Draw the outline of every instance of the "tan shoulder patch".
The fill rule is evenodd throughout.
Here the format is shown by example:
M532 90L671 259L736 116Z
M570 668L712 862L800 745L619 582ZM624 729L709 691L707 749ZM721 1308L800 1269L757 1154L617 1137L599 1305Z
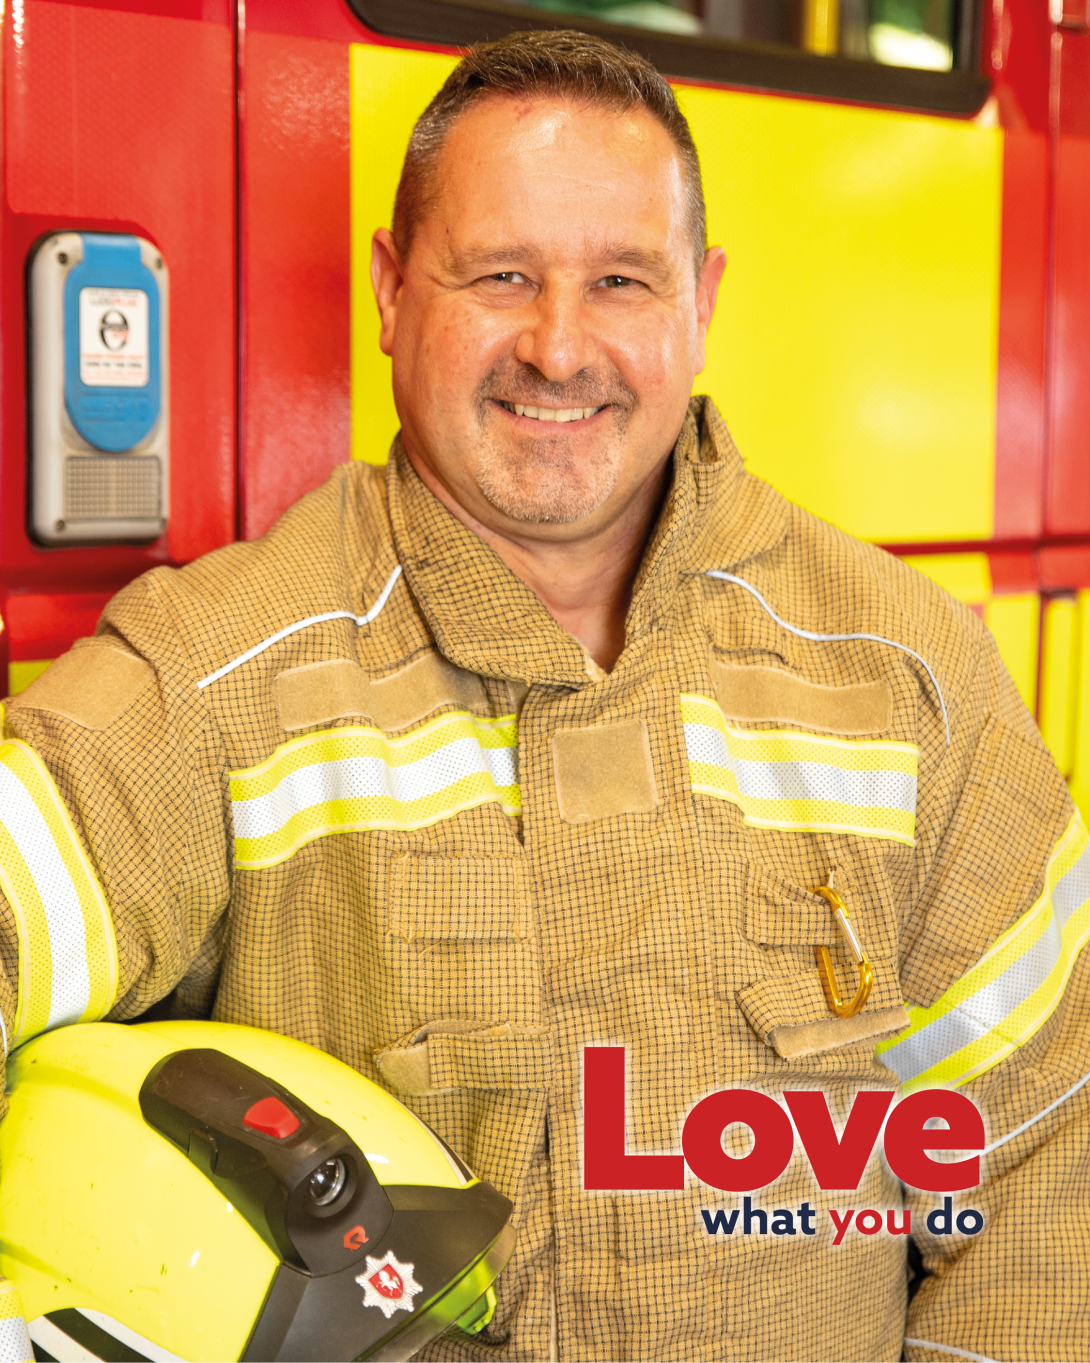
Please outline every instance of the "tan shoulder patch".
M488 703L482 680L474 673L458 668L436 652L429 652L387 678L368 683L368 711L379 728L389 731L404 728L444 704L451 704L461 709L484 712Z
M335 659L298 667L279 673L273 680L272 693L280 724L287 731L305 728L340 718L370 714L367 704L367 680L359 665L347 659Z
M731 719L793 723L818 731L839 734L884 733L892 722L892 693L888 681L883 678L872 682L836 687L818 685L779 669L760 666L731 666L712 659L711 670L717 699L724 716Z
M552 741L556 793L561 818L568 822L580 823L624 813L648 813L659 804L654 775L647 724L642 719L575 729L559 730Z
M153 667L143 659L112 644L81 640L66 654L56 660L22 692L9 703L9 709L36 709L58 714L87 729L100 730L107 728L122 714L156 675Z

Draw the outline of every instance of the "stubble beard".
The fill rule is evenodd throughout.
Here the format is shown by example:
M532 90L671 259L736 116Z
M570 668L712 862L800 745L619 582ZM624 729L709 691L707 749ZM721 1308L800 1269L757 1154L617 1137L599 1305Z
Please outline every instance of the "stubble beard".
M521 372L514 380L501 383L499 374L494 370L480 386L478 409L479 440L475 473L478 488L491 505L511 520L526 523L572 523L592 513L606 501L616 485L622 462L624 435L636 398L617 374L605 382L579 373L567 384L550 384ZM555 433L513 441L499 432L498 423L504 420L491 406L490 398L497 394L509 401L551 407L610 406L610 428L596 448L575 454L573 436L566 423L555 426Z

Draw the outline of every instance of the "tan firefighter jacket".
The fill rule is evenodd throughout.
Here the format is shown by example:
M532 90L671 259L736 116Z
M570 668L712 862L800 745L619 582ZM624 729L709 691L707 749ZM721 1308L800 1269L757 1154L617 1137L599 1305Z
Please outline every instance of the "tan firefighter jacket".
M674 451L672 487L638 574L619 663L604 675L521 582L423 487L396 444L388 469L344 465L259 542L231 545L181 570L155 569L114 598L98 629L9 704L0 763L2 1012L9 1045L64 1021L134 1017L173 990L176 1011L273 1029L323 1048L392 1089L515 1202L519 1241L486 1336L438 1339L425 1357L499 1359L811 1359L1090 1358L1087 982L1090 852L1066 789L979 619L909 567L813 518L746 471L717 411L696 399ZM931 1273L907 1309L906 1238L851 1229L836 1249L827 1208L902 1208L904 1192L876 1152L856 1193L821 1192L801 1155L754 1206L816 1209L815 1235L710 1234L701 1215L742 1201L690 1178L686 1192L582 1192L581 1051L592 1044L626 1047L628 1151L679 1153L685 1115L702 1096L724 1088L822 1088L841 1121L858 1089L958 1085L982 1107L989 1145L978 1188L953 1199L986 1219L979 1235L930 1236L922 1223L942 1197L912 1193L915 1235ZM868 1005L850 1021L832 1015L815 966L814 944L828 946L845 996L856 990L855 966L826 902L811 891L833 875L876 974Z

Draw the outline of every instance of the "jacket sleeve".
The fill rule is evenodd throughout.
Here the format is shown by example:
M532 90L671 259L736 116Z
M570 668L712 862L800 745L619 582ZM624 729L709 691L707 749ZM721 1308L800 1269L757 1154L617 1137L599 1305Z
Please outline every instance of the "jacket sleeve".
M0 1004L6 1050L47 1029L74 1022L135 1017L172 990L197 961L210 973L217 958L219 930L231 890L225 758L190 665L154 589L154 580L139 579L110 603L95 638L82 640L6 706L0 768Z
M1090 933L1090 856L1087 833L1049 753L999 659L990 636L984 633L972 684L954 714L954 738L935 775L937 807L950 790L945 817L921 829L926 869L901 974L912 1023L910 1029L880 1046L880 1058L898 1074L906 1092L929 1087L958 1088L979 1105L987 1139L978 1188L952 1196L953 1225L927 1216L943 1205L943 1194L908 1191L914 1235L928 1273L908 1309L906 1359L1090 1359L1090 1107L1090 952L1081 951ZM977 1217L955 1218L969 1208L980 1210L984 1223L976 1235Z

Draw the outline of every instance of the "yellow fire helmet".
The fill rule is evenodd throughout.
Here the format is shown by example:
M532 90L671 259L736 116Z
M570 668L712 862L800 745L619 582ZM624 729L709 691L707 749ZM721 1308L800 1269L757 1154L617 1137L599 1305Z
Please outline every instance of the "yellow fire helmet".
M101 1023L61 1028L25 1044L9 1058L10 1111L0 1127L0 1271L19 1287L37 1358L124 1360L404 1360L448 1328L475 1334L488 1322L496 1301L491 1285L512 1252L511 1202L473 1174L430 1128L379 1087L321 1051L269 1032L210 1022L159 1022L130 1026Z

